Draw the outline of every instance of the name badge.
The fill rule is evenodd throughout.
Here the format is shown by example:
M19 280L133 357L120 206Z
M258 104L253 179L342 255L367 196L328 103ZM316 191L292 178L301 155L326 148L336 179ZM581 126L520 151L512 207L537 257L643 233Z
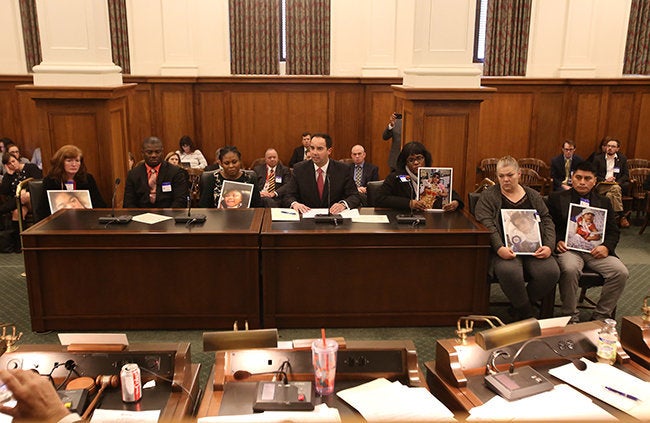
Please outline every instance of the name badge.
M582 206L586 207L590 205L590 200L587 198L581 198L580 201L580 206Z
M282 176L276 176L275 178L275 182L278 183L282 183Z
M69 181L65 183L66 190L74 190L74 185L75 185L73 181Z
M163 182L162 185L162 192L172 192L172 189L171 182Z
M620 168L618 167L614 167L613 169L613 173L620 173Z
M535 220L539 223L541 223L541 219L538 212L535 212L534 215L535 216Z
M401 180L400 181L404 183L405 182L409 182L410 179L408 175L400 175L397 177Z

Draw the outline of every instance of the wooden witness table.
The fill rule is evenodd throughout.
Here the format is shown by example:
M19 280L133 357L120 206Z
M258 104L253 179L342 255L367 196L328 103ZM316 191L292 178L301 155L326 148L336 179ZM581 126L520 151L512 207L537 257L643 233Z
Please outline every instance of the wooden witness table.
M395 219L397 212L388 210L361 209L361 214L387 214L391 222L387 224L353 223L347 219L339 225L315 223L313 219L304 219L298 222L271 222L270 209L265 212L261 236L261 265L263 292L263 319L265 327L360 327L454 325L460 316L487 312L489 288L486 279L490 246L489 231L464 211L449 213L425 213L427 223L417 226L398 224Z
M260 327L259 300L259 233L263 209L226 210L204 209L191 210L193 214L207 214L206 223L189 226L169 220L151 225L133 221L123 225L98 223L98 217L110 215L110 210L63 210L38 223L22 233L32 327L34 331L60 330L151 329L211 329L232 327L234 320L247 320L252 327ZM187 211L179 209L118 210L118 215L127 213L133 215L150 212L171 216L182 215Z

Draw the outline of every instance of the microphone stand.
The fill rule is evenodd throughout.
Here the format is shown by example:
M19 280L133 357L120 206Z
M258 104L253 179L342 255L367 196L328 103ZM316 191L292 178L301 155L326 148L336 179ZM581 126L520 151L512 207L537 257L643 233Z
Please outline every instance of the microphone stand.
M413 201L415 196L415 191L411 182L410 176L408 182L411 196L409 202L410 214L398 214L396 217L397 223L402 224L410 224L416 226L425 222L426 220L423 215L419 215L414 214L414 210L411 206L411 201Z
M125 224L129 223L132 219L132 215L125 215L115 216L115 204L116 194L117 188L121 181L120 178L116 178L114 185L114 189L113 191L111 203L112 203L112 207L111 216L105 216L99 217L98 222L102 224L108 225L114 223L121 224Z
M326 174L327 189L327 194L328 214L316 214L314 217L314 223L328 223L333 224L337 226L341 223L343 223L343 217L339 214L332 214L330 211L331 196L330 179L328 174Z
M188 194L187 199L187 216L176 216L174 219L176 223L184 223L188 226L197 223L204 223L207 219L206 215L202 214L197 214L193 216L191 214L191 192L193 192L195 187L196 181L194 180Z

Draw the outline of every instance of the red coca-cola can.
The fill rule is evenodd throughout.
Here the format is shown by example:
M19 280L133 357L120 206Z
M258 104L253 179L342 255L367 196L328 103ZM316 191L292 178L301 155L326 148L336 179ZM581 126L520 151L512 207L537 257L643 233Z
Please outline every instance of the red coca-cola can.
M120 372L121 387L122 393L122 400L125 402L136 402L141 399L142 395L141 372L138 365L134 363L130 363L123 365L123 366Z

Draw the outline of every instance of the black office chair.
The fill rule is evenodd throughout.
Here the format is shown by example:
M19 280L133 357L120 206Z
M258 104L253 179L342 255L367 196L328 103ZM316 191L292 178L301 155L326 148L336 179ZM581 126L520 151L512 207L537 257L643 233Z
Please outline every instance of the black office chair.
M367 183L366 195L367 197L367 203L368 207L375 207L376 200L378 193L379 188L383 185L383 180L378 181L371 181Z
M32 180L28 182L28 187L30 194L30 200L32 211L33 219L34 223L36 223L48 216L42 215L39 213L44 194L43 191L43 180Z

